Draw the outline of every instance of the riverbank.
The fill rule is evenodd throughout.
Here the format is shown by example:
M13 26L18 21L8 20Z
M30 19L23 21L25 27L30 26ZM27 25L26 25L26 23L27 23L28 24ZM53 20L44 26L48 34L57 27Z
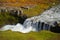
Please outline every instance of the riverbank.
M60 34L51 32L49 31L45 31L35 32L31 32L27 34L25 34L18 32L6 31L2 32L0 31L1 36L0 34L0 40L53 40L51 39L55 40L60 40L60 35L59 37ZM54 39L54 38L55 38L56 39Z

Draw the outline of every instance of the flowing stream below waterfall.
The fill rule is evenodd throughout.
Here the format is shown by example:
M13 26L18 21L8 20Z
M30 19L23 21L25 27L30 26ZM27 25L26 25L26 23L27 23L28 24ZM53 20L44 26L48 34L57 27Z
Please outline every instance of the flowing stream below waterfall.
M0 31L7 31L5 30L17 31L23 33L29 33L31 31L35 31L46 30L50 30L50 27L56 25L54 24L55 22L60 23L60 5L56 5L58 6L53 7L50 9L45 11L40 15L36 16L26 19L24 23L22 24L18 23L15 25L6 25L1 28L0 27Z

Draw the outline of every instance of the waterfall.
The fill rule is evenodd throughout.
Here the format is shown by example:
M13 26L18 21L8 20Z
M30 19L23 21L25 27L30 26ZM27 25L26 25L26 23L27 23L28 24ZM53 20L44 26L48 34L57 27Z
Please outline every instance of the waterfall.
M37 31L46 30L50 30L50 27L53 26L54 26L54 22L56 21L56 22L60 23L60 5L57 5L57 6L50 8L52 9L47 10L40 15L36 16L26 19L24 23L22 24L18 23L15 25L6 25L1 28L0 27L0 31L4 31L8 30L17 31L23 33L29 33L31 31Z

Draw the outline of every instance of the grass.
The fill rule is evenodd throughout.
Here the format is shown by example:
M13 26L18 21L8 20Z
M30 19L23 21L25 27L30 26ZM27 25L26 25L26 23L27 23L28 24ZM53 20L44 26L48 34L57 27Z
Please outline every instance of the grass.
M9 15L9 13L7 12L3 13L0 13L0 27L3 25L9 24L13 24L17 22L18 20L13 16Z
M0 40L48 40L49 39L50 40L50 39L53 39L58 36L60 37L59 34L54 33L49 31L31 32L27 34L24 34L19 32L5 31L2 32L0 31ZM60 40L60 38L59 39ZM57 39L58 39L58 38Z
M19 6L18 7L26 5L30 5L34 4L35 6L35 4L46 3L50 4L51 3L59 2L59 0L0 0L1 5L0 3L0 5L3 6L10 6L14 7L17 6L15 7Z
M42 7L43 5L42 3L40 7L40 5L37 5L33 8L27 9L29 10L24 10L24 14L25 14L29 17L35 16L38 15L44 11L44 9L47 9L48 7L48 5L46 3L44 7ZM46 6L46 7L45 8L45 6Z
M39 15L53 6L57 5L60 3L55 3L57 4L53 5L53 3L49 3L51 4L38 4L34 6L36 7L30 8L27 10L23 9L23 13L27 15L29 17L31 17Z

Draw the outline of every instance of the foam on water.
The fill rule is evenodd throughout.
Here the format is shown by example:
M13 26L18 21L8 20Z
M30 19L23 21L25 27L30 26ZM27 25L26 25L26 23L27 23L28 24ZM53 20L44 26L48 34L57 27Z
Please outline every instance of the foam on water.
M27 33L31 31L32 29L32 27L30 26L25 28L22 24L19 23L15 25L6 25L0 29L0 31L7 31L5 30L17 31L23 33Z
M53 25L53 22L56 21L60 23L60 5L57 6L52 8L48 10L47 10L40 15L38 16L36 16L26 19L24 23L22 24L18 23L15 25L6 25L1 28L0 27L0 31L4 31L8 30L17 31L23 33L29 33L31 31L37 31L38 29L37 30L39 20L41 22L42 22L46 23L50 25Z

